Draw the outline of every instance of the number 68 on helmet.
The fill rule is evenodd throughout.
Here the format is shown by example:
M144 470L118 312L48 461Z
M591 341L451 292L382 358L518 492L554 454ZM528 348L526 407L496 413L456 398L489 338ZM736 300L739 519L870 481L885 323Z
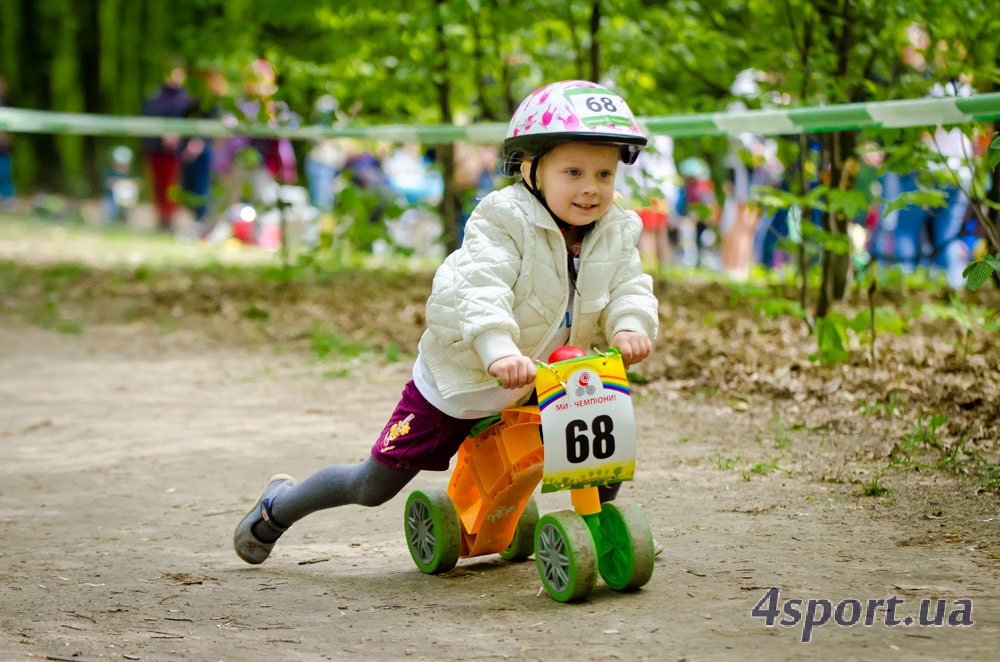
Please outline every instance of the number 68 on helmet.
M638 126L631 110L623 98L608 88L588 81L570 80L548 84L534 91L520 103L509 124L502 151L504 174L510 177L516 174L522 161L539 157L557 145L572 142L619 146L620 161L626 164L634 163L640 151L647 143L647 139Z

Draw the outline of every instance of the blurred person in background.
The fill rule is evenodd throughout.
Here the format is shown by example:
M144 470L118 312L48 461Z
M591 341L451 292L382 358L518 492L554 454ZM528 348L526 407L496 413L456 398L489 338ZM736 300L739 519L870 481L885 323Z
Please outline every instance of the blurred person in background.
M500 151L493 145L477 145L464 142L456 142L454 150L455 169L454 182L459 197L458 206L459 245L464 240L465 226L473 211L480 201L494 189L501 180L498 160Z
M290 140L285 137L252 137L237 135L226 139L216 151L215 169L222 175L227 194L223 213L211 220L204 234L212 240L226 239L237 234L226 227L238 216L241 229L237 238L241 241L276 247L278 223L263 223L265 217L272 218L281 205L280 184L294 184L297 178L296 158ZM232 129L242 125L260 125L274 127L295 127L302 119L283 102L274 98L278 90L276 69L265 59L255 59L243 69L243 94L234 103L234 110L222 115L222 123Z
M161 231L172 231L173 218L177 205L171 194L171 189L179 184L180 176L180 154L182 142L180 137L171 133L157 137L148 137L143 140L143 148L147 170L147 176L158 217L158 226ZM143 116L185 118L190 110L191 101L185 88L186 74L185 68L175 63L170 68L156 94L145 103L142 112Z
M0 208L6 211L14 209L16 202L12 170L11 142L10 135L6 132L0 130ZM0 76L0 107L8 106L6 95L6 80Z
M779 183L781 168L776 157L776 144L753 134L743 133L730 139L730 150L725 158L726 178L723 184L724 201L720 219L721 251L724 272L732 279L742 281L747 279L753 256L754 239L762 212L761 208L751 202L751 193L754 187L769 187ZM731 105L731 109L742 110L743 106L739 103Z
M942 205L935 207L913 204L889 212L885 205L881 206L878 222L871 240L873 254L881 263L898 266L905 272L913 271L918 265L925 264L944 273L951 288L961 290L966 282L962 273L971 256L966 238L966 224L970 203L967 193L971 188L973 171L970 162L974 155L973 141L958 127L945 128L940 125L923 133L920 139L926 147L926 161L915 169L908 164L890 164L880 179L884 201L893 202L903 195L923 190L935 191L942 196ZM941 74L935 70L943 67L943 56L949 48L945 40L933 44L926 26L912 22L905 30L905 43L900 58L908 68L908 73L933 82L929 91L931 97L965 97L975 93L964 74Z
M628 176L623 175L623 170L619 170L618 188L631 202L644 224L639 247L644 262L657 274L673 261L673 246L678 240L676 211L680 196L678 174L673 155L673 138L665 135L653 135L648 146L638 157Z
M195 136L182 141L180 153L181 173L181 184L184 204L193 212L195 225L199 233L204 231L211 203L211 188L214 165L214 139L206 136ZM186 117L196 119L217 119L220 115L220 103L227 93L228 85L222 73L218 69L210 68L197 71L195 76L198 84L198 97L191 99Z
M297 126L301 119L282 101L275 99L278 88L276 71L271 63L263 59L256 59L244 71L244 95L235 103L241 121L278 127ZM261 160L261 164L273 181L289 184L295 183L297 176L295 155L289 138L281 138L265 137L248 139L244 138L236 144L240 146L248 145L257 150Z
M128 210L134 208L138 202L139 182L132 172L133 152L128 146L118 145L111 150L111 163L103 176L104 192L102 203L102 214L103 222L127 222Z
M720 209L709 165L701 157L689 157L680 162L678 167L682 180L676 207L678 218L678 246L680 254L680 262L685 266L694 266L718 270L717 257L713 251L717 241L715 229L718 224Z
M322 216L331 214L334 203L336 178L346 163L347 155L340 141L330 138L317 138L305 158L305 170L311 202ZM315 101L312 125L331 127L337 124L339 119L337 113L339 106L338 100L332 95L326 93Z

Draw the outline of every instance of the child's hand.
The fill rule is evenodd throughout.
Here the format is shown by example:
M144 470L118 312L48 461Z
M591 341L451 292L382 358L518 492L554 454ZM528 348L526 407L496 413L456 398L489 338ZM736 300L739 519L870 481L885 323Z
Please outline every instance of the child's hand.
M531 359L522 355L505 357L497 360L489 366L488 372L497 378L503 388L510 389L517 389L534 383L536 372L535 364Z
M649 355L652 350L652 342L650 338L647 334L642 332L620 331L612 338L610 345L621 350L623 361L626 367L642 361Z

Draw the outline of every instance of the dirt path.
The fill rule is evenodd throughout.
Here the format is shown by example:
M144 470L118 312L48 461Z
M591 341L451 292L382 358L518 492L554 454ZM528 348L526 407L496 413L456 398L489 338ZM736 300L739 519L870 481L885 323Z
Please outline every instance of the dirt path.
M211 346L184 331L165 335L139 325L88 328L81 336L61 335L18 324L0 327L0 445L4 458L0 497L0 578L0 658L65 660L580 659L720 660L735 659L838 659L977 660L993 658L1000 635L997 498L956 489L940 475L898 486L891 499L863 498L855 486L821 480L843 469L858 440L824 432L792 432L783 449L767 448L767 417L642 390L635 399L640 439L639 476L621 494L642 504L665 548L649 585L635 594L615 594L602 586L582 604L560 605L542 593L533 562L512 565L495 558L464 560L444 577L423 576L410 561L400 524L405 493L380 509L349 508L313 515L286 534L267 563L256 568L241 563L231 549L231 531L268 475L279 470L300 477L331 461L360 460L384 422L407 372L403 362L332 380L307 356ZM870 626L837 627L833 617L802 644L804 619L792 627L767 627L750 612L771 586L781 587L780 604L789 599L839 601L901 598L895 617L918 617L920 600L946 600L946 615L972 600L974 626L888 627L881 608ZM726 458L782 459L768 475L720 469ZM562 493L540 497L542 512L568 507ZM424 474L414 485L446 485L447 474Z

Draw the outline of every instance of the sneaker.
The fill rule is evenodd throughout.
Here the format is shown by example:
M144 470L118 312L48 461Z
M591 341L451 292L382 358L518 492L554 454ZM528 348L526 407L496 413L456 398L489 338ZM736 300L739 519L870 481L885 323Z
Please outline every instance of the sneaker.
M664 548L662 544L657 540L653 538L653 553L654 557L658 556L663 552Z
M296 485L296 481L289 476L281 474L270 477L255 504L240 522L234 533L233 542L235 551L241 559L250 564L259 564L267 559L277 539L288 529L274 521L270 514L270 503L274 497ZM262 541L255 536L253 530L258 523L273 533L273 538L268 542Z

